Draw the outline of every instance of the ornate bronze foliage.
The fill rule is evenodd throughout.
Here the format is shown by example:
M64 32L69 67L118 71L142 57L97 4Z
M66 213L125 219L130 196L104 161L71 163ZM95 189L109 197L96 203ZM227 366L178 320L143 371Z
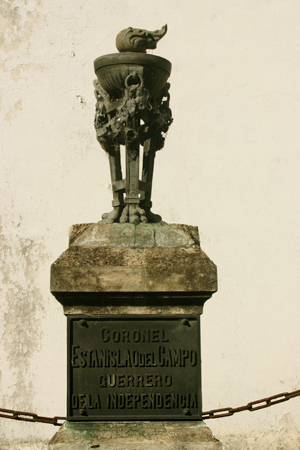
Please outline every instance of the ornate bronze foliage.
M151 197L155 152L164 146L165 136L172 121L172 114L169 106L170 96L169 91L170 85L167 81L171 71L171 63L163 58L143 53L146 48L156 48L156 43L166 32L166 26L159 31L151 32L129 28L128 35L124 30L118 35L117 40L118 49L124 53L106 55L96 59L94 64L97 78L94 82L96 101L95 127L99 143L109 156L111 179L113 191L113 210L109 213L103 214L102 221L109 223L118 222L122 223L161 222L161 217L149 211L152 205ZM120 154L121 146L125 146L126 160L125 177L123 179ZM139 171L140 146L143 147L143 166L140 180Z

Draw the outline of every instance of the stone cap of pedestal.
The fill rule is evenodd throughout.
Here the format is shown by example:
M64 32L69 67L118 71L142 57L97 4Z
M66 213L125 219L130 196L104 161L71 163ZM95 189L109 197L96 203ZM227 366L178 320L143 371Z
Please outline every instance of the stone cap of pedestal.
M89 224L73 225L70 230L69 248L51 265L51 293L64 305L98 305L102 306L117 305L184 304L201 305L217 291L217 273L216 266L200 248L198 227L178 224L113 224L95 223Z

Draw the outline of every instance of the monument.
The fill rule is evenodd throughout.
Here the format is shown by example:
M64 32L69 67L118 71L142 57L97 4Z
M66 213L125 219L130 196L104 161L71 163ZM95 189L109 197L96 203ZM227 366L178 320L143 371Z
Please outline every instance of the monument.
M117 53L101 56L94 63L97 79L94 83L96 100L95 128L98 142L108 155L113 196L111 212L102 214L102 221L97 223L73 225L70 230L69 247L51 266L51 292L62 305L67 319L67 365L68 371L67 394L67 421L49 443L49 449L147 449L222 449L221 443L216 440L202 420L200 320L204 304L217 289L216 266L201 249L197 227L163 222L161 216L152 212L151 191L156 152L163 148L166 134L172 121L168 78L171 72L171 64L167 59L146 53L146 49L155 49L157 42L167 33L167 25L154 32L130 28L121 31L116 38ZM121 151L125 153L125 167L121 166Z

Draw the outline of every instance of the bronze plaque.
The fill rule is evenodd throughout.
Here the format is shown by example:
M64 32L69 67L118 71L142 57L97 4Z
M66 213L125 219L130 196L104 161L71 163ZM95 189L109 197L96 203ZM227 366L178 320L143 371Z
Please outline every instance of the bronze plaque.
M195 315L147 316L134 315L93 317L73 316L68 317L68 405L67 420L85 420L201 420L201 394L200 317Z

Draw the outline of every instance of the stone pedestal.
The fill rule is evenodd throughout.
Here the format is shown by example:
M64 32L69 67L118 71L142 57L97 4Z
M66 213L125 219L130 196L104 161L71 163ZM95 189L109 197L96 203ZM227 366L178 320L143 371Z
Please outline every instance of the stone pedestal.
M65 314L151 314L178 314L182 313L195 314L202 314L204 304L217 290L217 277L216 266L201 249L197 227L174 224L112 224L97 223L91 224L74 225L70 231L69 247L51 266L51 292L63 306Z
M182 422L93 422L85 423L71 422L66 422L50 441L48 450L87 450L99 448L101 450L151 450L155 449L160 450L222 450L222 445L218 440L214 438L209 428L202 422Z
M66 316L81 316L86 318L85 322L98 317L121 315L149 315L153 316L176 315L202 315L204 303L217 291L217 277L216 266L201 249L197 227L174 224L113 224L98 223L75 225L70 230L69 247L51 266L51 292L62 305ZM221 445L202 421L188 419L184 421L170 418L166 421L151 420L127 421L123 420L92 422L86 419L80 422L68 420L50 442L50 449L88 449L92 448L111 449L221 449ZM199 403L201 409L201 397Z

